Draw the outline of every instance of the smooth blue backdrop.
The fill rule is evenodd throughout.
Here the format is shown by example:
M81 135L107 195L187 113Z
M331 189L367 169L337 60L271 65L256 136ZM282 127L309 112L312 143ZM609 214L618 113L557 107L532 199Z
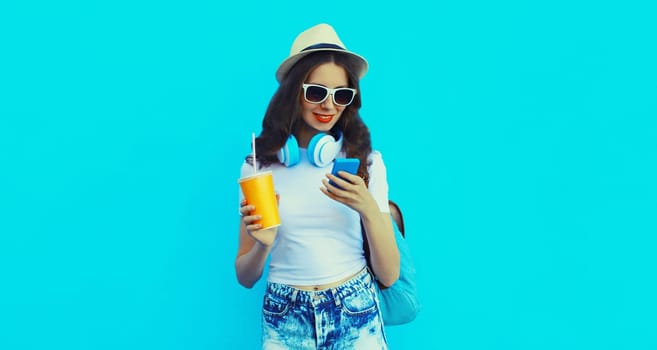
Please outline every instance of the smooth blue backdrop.
M251 132L259 132L261 117L277 85L273 74L298 32L321 21L335 25L346 45L367 57L372 67L362 83L363 115L388 166L391 195L405 210L409 240L417 261L424 310L413 324L388 329L391 349L657 349L657 239L657 93L656 10L652 1L486 1L377 3L344 1L316 2L280 2L152 1L4 1L0 7L0 349L257 349L262 281L251 290L238 286L232 269L237 246L237 181L239 165L249 149Z

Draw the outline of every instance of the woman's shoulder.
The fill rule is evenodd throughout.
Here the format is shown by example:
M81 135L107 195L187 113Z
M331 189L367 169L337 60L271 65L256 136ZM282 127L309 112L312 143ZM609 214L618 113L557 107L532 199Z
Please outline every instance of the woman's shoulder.
M383 158L382 157L382 153L378 150L374 149L370 152L369 156L370 158L375 157Z
M253 167L254 166L250 165L246 160L242 162L240 169L240 174L243 175L249 170L247 169L252 169Z
M368 159L370 163L373 163L378 162L383 163L383 156L381 152L377 150L372 150L368 156Z
M254 166L253 161L245 159L241 165L240 172L242 176L254 173ZM272 171L279 168L284 167L281 163L274 163L267 165L262 165L259 161L255 166L257 168L257 172Z
M241 165L240 170L240 175L243 176L254 173L254 164L250 161L244 160ZM265 167L260 167L258 163L257 168L257 172L260 172L265 171L270 169L265 169Z
M386 167L384 162L382 153L380 151L376 150L372 150L372 151L368 156L368 168L370 172L370 173L384 171Z

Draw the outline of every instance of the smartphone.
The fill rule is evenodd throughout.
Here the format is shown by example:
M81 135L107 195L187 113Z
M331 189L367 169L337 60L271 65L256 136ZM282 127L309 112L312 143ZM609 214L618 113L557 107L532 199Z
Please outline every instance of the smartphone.
M335 158L331 174L339 177L338 171L345 171L351 174L357 174L360 162L359 158ZM332 181L329 181L330 184L342 190L337 184Z

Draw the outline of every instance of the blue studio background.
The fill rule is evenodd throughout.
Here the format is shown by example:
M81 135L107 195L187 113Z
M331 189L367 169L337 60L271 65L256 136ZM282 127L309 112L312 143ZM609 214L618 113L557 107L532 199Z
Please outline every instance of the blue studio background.
M361 3L337 1L322 3L179 1L10 1L0 4L0 349L258 349L262 280L251 291L238 286L232 269L237 246L237 179L242 158L249 152L251 132L258 132L265 108L277 85L273 74L298 32L321 21L333 24L348 47L366 56L372 68L362 82L362 115L372 130L374 147L382 151L389 171L390 194L405 210L409 243L416 259L423 309L415 323L387 329L391 349L657 349L657 241L657 93L656 10L652 2L624 1L496 1Z

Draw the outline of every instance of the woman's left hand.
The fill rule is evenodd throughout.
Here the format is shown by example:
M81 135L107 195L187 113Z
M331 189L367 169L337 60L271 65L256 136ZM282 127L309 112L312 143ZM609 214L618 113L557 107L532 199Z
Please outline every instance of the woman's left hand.
M378 211L377 205L367 188L364 181L361 177L349 173L344 171L338 171L339 177L331 174L326 174L326 178L321 180L324 186L320 189L323 193L334 200L344 204L361 214L370 208L374 208ZM332 185L329 180L330 180L338 186Z
M369 191L363 179L356 175L354 175L340 170L339 177L329 174L322 181L324 186L321 190L324 194L334 200L344 204L358 212L368 241L371 265L374 273L382 284L388 286L392 285L399 278L400 264L400 259L389 214L384 212L380 211L375 199ZM330 185L330 180L338 186Z

